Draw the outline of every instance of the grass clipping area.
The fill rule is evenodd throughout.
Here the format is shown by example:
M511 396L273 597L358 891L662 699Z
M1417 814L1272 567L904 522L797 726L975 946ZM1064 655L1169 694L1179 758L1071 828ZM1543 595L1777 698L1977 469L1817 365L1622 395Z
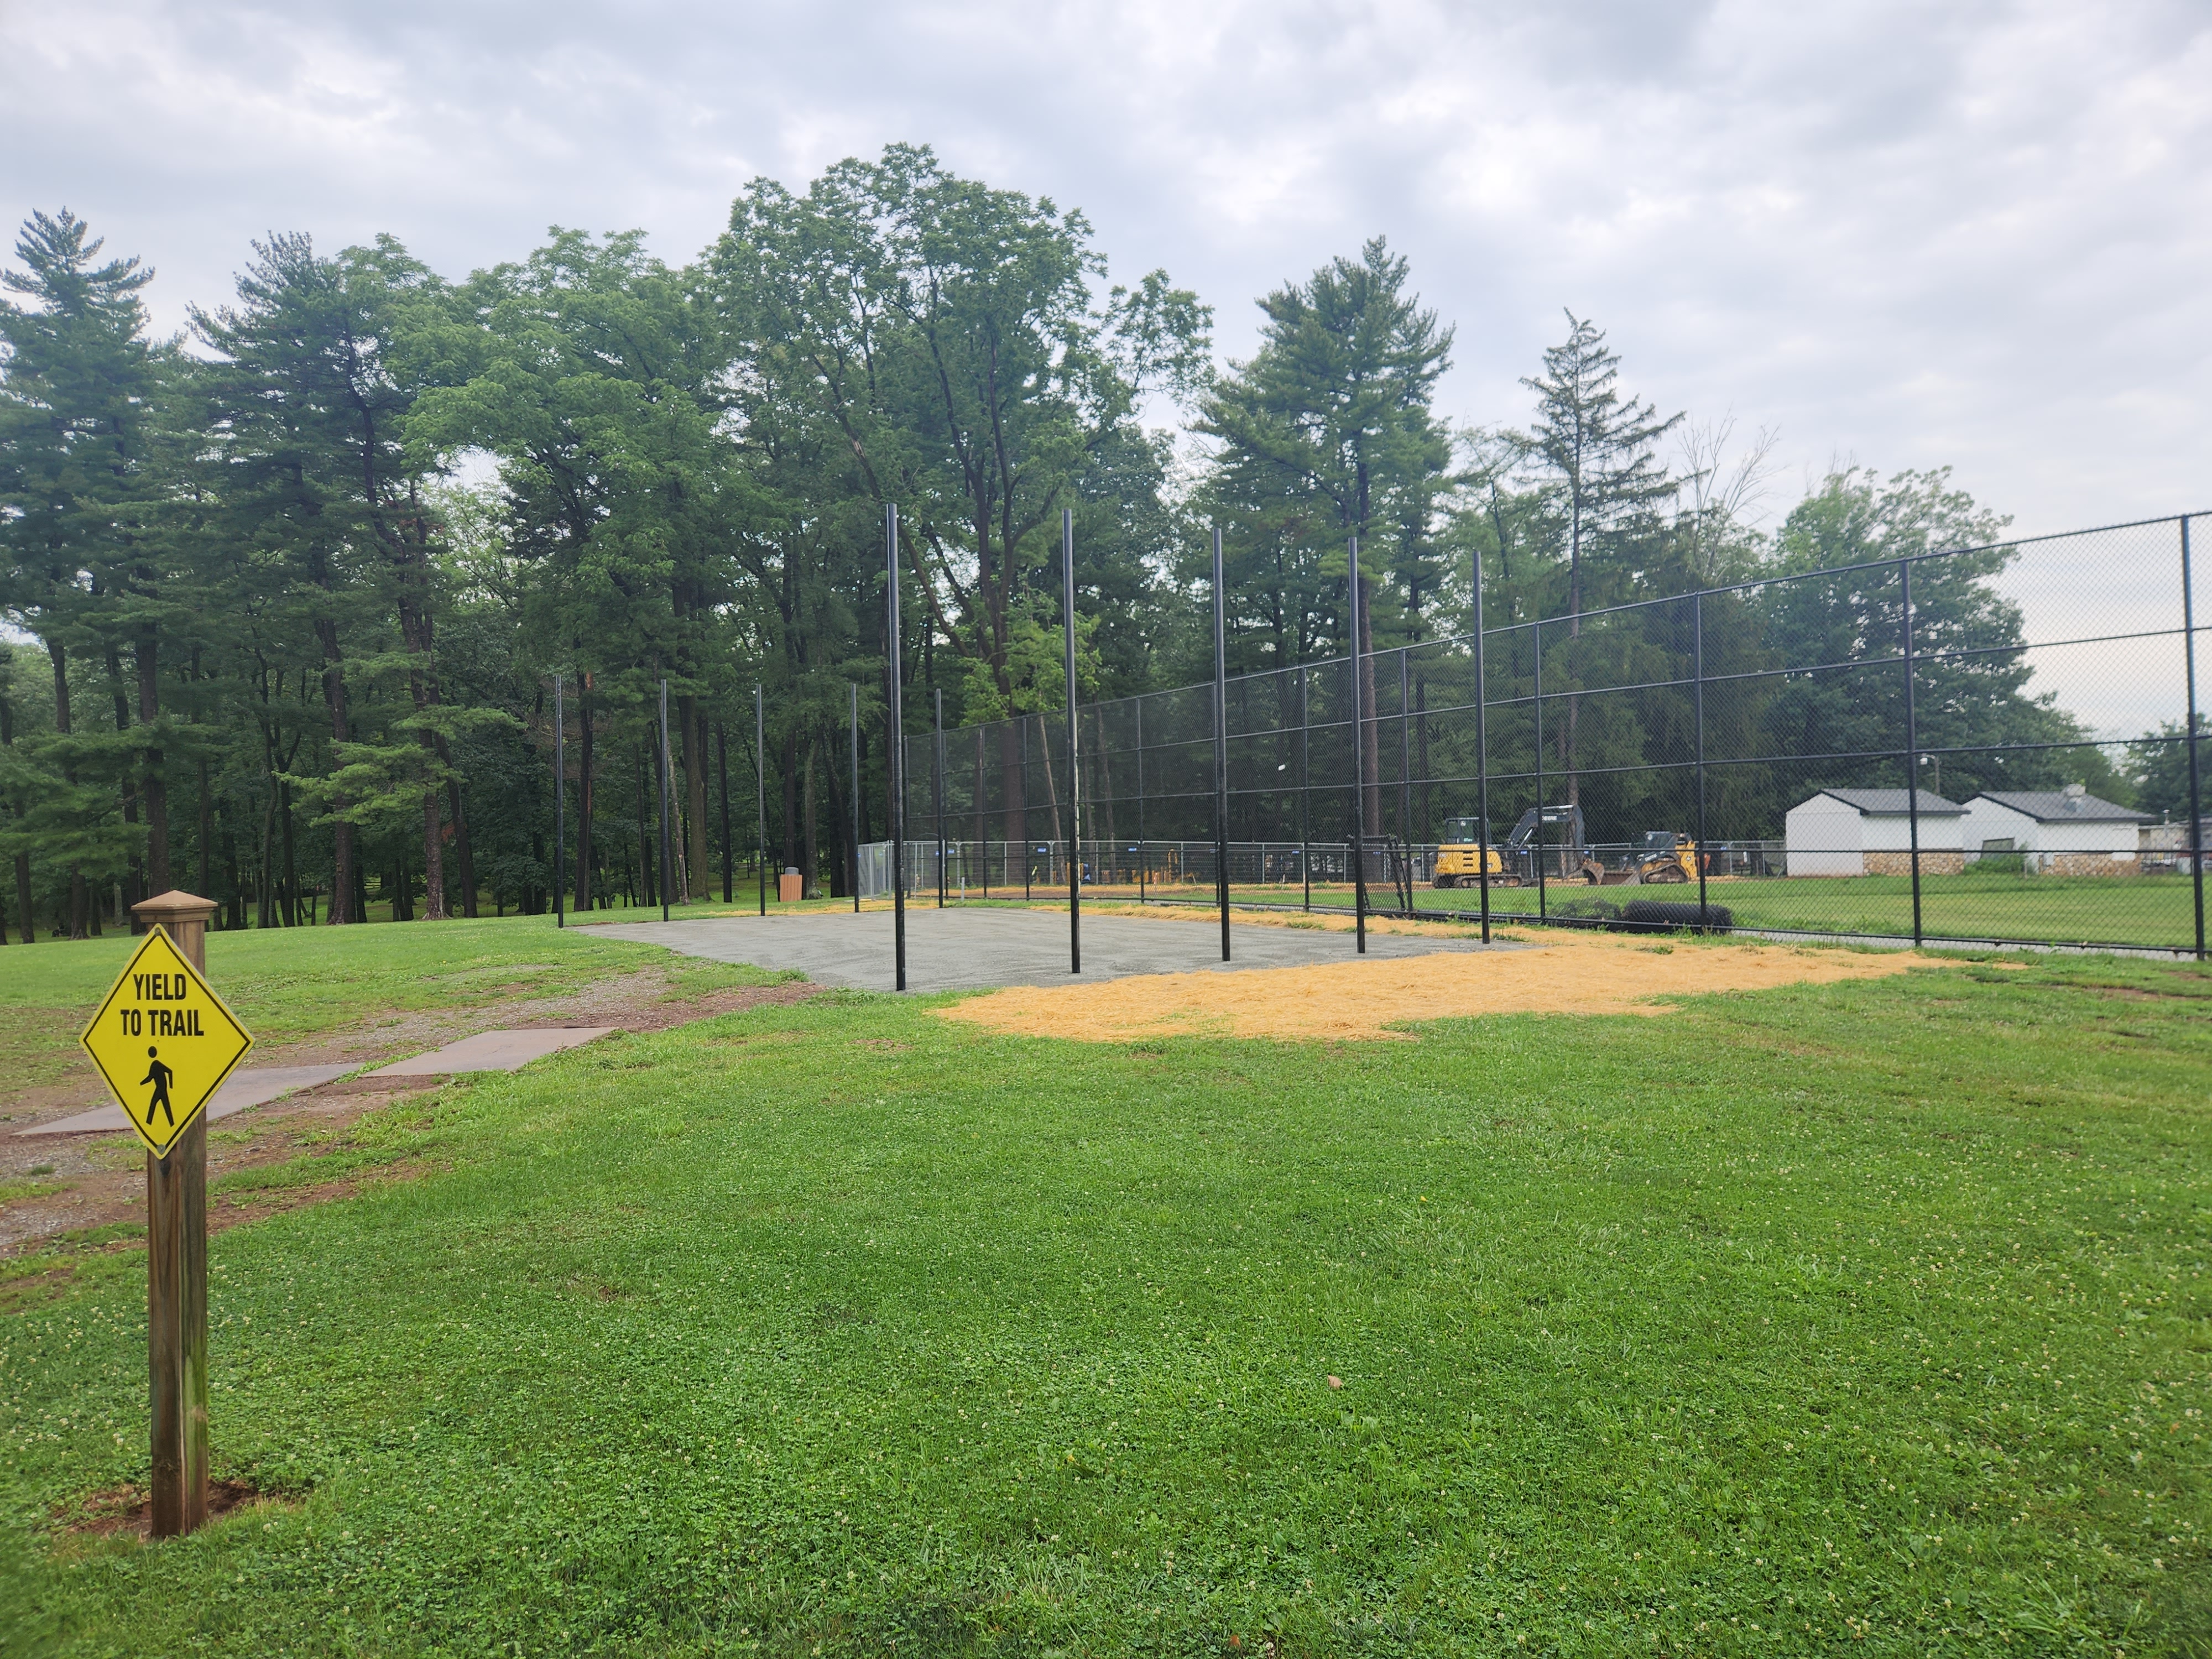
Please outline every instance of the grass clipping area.
M1312 1041L1407 1039L1411 1034L1392 1028L1417 1021L1516 1013L1661 1015L1672 1012L1673 1000L1702 994L1881 978L1948 962L1911 951L1869 952L1747 942L1673 940L1577 932L1545 934L1490 951L1442 950L1419 957L1357 957L1321 965L1132 976L1096 983L1003 988L939 1011L942 1018L1012 1034L1110 1043L1183 1036Z

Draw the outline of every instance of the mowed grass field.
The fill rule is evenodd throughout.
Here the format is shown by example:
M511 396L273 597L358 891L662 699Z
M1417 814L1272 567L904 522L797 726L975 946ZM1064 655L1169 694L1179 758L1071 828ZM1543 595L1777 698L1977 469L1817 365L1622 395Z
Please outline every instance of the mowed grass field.
M532 1002L572 994L614 974L651 965L667 969L674 991L776 978L605 938L586 927L556 929L547 917L445 923L218 932L206 939L210 980L265 1050L335 1031L371 1029L421 1010L483 1010L488 1024L528 1009ZM93 940L0 947L0 1074L14 1090L48 1084L74 1070L88 1076L77 1035L140 940L120 929Z
M2190 950L2195 940L2194 897L2190 878L2159 875L2106 878L1969 875L1923 878L1923 924L1929 936L1969 940L2009 939ZM1912 931L1911 882L1903 876L1822 878L1731 878L1708 882L1708 902L1729 908L1735 925L1744 928L1910 938ZM1695 885L1594 889L1575 882L1550 884L1545 898L1553 909L1595 899L1618 904L1638 898L1695 902ZM1419 909L1474 914L1481 900L1474 887L1441 890L1419 884L1414 896ZM1495 915L1534 915L1539 906L1534 885L1515 889L1492 886L1490 902ZM1232 895L1237 902L1276 904L1300 902L1302 888L1291 884L1237 885ZM1349 884L1316 884L1315 906L1349 908L1354 899ZM1208 902L1211 888L1176 885L1151 889L1152 896ZM1370 903L1395 904L1387 883L1370 888ZM1134 886L1116 887L1111 893L1134 899Z
M1930 969L1879 981L1688 1001L1663 1018L1452 1019L1393 1042L1073 1044L948 1026L922 1001L839 993L599 1046L396 1107L356 1140L425 1176L219 1234L210 1249L216 1469L282 1498L157 1547L67 1529L86 1496L144 1478L143 1261L112 1255L0 1318L0 1652L16 1654L2178 1654L2209 1651L2212 980L2198 967L2080 958ZM426 930L372 928L332 943L366 966Z

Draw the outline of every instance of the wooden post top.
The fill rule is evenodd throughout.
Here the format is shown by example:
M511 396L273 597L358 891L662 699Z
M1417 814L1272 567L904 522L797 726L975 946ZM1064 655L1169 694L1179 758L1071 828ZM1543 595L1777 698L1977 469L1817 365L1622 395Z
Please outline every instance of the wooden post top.
M216 902L173 889L131 905L132 913L150 923L174 924L208 921L220 907Z

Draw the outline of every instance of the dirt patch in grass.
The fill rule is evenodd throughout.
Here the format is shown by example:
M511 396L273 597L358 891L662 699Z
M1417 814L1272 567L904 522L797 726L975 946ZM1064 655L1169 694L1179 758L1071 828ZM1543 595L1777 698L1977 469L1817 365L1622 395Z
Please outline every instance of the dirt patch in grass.
M57 1510L52 1517L58 1530L71 1535L99 1537L134 1536L144 1540L150 1534L150 1495L144 1487L125 1485L95 1492ZM262 1492L245 1480L225 1479L208 1482L207 1518L210 1522L241 1510L290 1506L283 1498Z
M1409 1034L1391 1028L1416 1021L1517 1013L1666 1015L1680 997L1887 977L1917 968L1957 965L1911 951L1866 952L1754 943L1684 940L1662 950L1634 939L1580 933L1548 935L1506 951L1443 951L1413 958L1373 958L1291 968L1133 976L1099 983L1049 988L1010 987L938 1011L942 1018L1009 1033L1097 1042L1126 1042L1170 1036L1297 1040L1404 1040Z

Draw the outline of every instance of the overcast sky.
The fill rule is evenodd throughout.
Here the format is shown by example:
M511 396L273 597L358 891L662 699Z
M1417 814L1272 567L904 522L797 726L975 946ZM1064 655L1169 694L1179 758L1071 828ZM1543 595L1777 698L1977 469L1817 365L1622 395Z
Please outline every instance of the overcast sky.
M1215 305L1224 352L1249 350L1257 295L1380 233L1411 257L1417 286L1458 330L1446 410L1468 422L1525 421L1527 375L1571 307L1607 328L1632 386L1668 410L1780 431L1774 513L1833 458L1892 469L1942 465L2027 533L2212 507L2212 10L2200 0L1940 4L1382 3L1050 3L743 4L425 0L246 6L217 0L0 0L0 214L68 205L160 270L155 313L174 326L187 300L221 301L252 237L304 228L331 249L387 230L448 275L526 252L548 225L647 228L664 258L687 259L720 231L733 192L759 173L799 188L827 163L898 140L929 143L957 171L1085 209L1118 277L1162 266Z

